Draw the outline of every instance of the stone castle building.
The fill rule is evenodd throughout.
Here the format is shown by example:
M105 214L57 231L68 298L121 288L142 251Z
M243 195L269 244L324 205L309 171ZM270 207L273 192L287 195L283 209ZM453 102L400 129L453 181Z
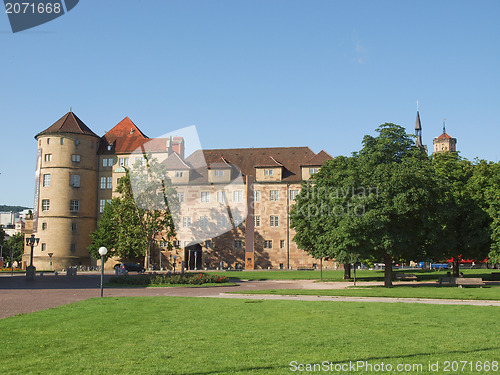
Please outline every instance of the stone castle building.
M295 233L290 226L289 213L303 181L310 179L331 156L323 150L316 154L307 147L248 148L199 150L185 156L185 140L181 137L149 138L127 117L100 138L71 111L35 137L38 145L33 232L40 240L34 251L34 265L39 269L64 269L70 266L97 264L87 250L91 242L90 234L94 231L105 206L116 194L115 189L120 178L137 163L144 165L144 157L146 153L165 166L181 208L176 225L178 249L170 253L161 239L149 252L144 264L171 269L174 264L191 269L226 267L251 269L258 268L291 269L315 267L319 262L297 247L293 240ZM434 152L456 151L456 139L448 135L443 126L443 134L434 139ZM422 129L418 109L415 129L416 145L427 151L427 147L422 144ZM30 248L26 246L23 261L24 268L29 264ZM327 261L327 266L337 266L333 261ZM118 260L107 262L111 268Z
M218 266L249 269L260 268L309 268L320 262L300 250L292 240L294 233L290 226L288 214L303 180L309 179L331 156L323 150L317 154L305 147L257 148L199 150L186 157L184 139L180 137L149 138L127 117L100 138L71 111L51 126L35 136L38 146L33 231L40 240L34 251L34 265L39 269L62 269L76 265L95 265L96 261L90 257L87 248L91 242L90 233L94 231L103 208L113 198L118 181L134 163L144 158L140 150L146 150L151 156L167 166L168 173L180 202L187 202L176 227L179 239L177 252L168 253L160 240L157 247L150 252L146 263L171 268L175 259L178 268L182 263L189 269ZM210 238L196 237L196 229L218 227L226 228ZM26 246L23 261L24 266L29 265L30 248ZM240 206L226 217L223 208ZM242 183L235 184L237 177Z

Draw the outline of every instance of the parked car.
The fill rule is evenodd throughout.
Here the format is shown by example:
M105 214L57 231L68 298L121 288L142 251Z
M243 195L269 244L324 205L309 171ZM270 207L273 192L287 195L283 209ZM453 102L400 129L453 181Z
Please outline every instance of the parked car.
M129 263L125 263L117 264L114 266L115 270L118 269L122 271L125 270L128 272L136 272L141 273L145 272L145 268L139 264L137 263L133 263L127 262Z

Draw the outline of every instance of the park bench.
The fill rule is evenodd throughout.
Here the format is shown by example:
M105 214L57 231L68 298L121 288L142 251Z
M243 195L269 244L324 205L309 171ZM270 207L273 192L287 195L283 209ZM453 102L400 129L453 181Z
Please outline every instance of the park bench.
M449 276L445 276L447 277L439 277L438 281L440 285L445 284L447 284L456 285L455 280L457 278Z
M395 276L396 280L403 281L417 281L417 276L414 274L400 273L396 273Z
M485 285L482 279L483 278L456 278L455 283L460 288L462 288L464 286L477 286L481 287Z

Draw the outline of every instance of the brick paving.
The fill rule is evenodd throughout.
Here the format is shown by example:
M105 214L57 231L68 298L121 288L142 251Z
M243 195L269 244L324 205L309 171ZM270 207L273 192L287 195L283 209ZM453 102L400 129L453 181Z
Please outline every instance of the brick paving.
M448 304L500 306L500 301L474 301L397 298L353 297L284 296L279 296L224 294L229 292L245 291L263 289L340 289L352 285L352 283L340 282L317 283L311 280L268 280L264 281L242 281L236 286L204 287L135 288L104 288L104 297L149 296L175 296L259 299L278 299L312 301L346 301L369 302L394 302L415 303ZM0 274L0 319L19 314L37 311L100 296L100 274L95 274L81 274L70 277L63 275L56 276L52 275L37 276L34 282L28 282L23 275ZM359 286L376 285L381 285L381 282L360 282ZM109 274L105 276L105 281L113 275Z

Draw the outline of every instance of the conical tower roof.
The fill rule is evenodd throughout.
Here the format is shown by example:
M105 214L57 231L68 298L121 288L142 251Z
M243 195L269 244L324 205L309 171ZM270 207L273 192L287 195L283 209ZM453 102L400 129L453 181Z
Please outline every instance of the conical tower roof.
M416 120L415 129L416 130L422 130L420 117L419 115L419 111L417 110Z
M71 111L67 113L47 129L37 134L34 138L37 138L42 135L50 134L65 133L80 134L93 136L100 138L88 127Z

